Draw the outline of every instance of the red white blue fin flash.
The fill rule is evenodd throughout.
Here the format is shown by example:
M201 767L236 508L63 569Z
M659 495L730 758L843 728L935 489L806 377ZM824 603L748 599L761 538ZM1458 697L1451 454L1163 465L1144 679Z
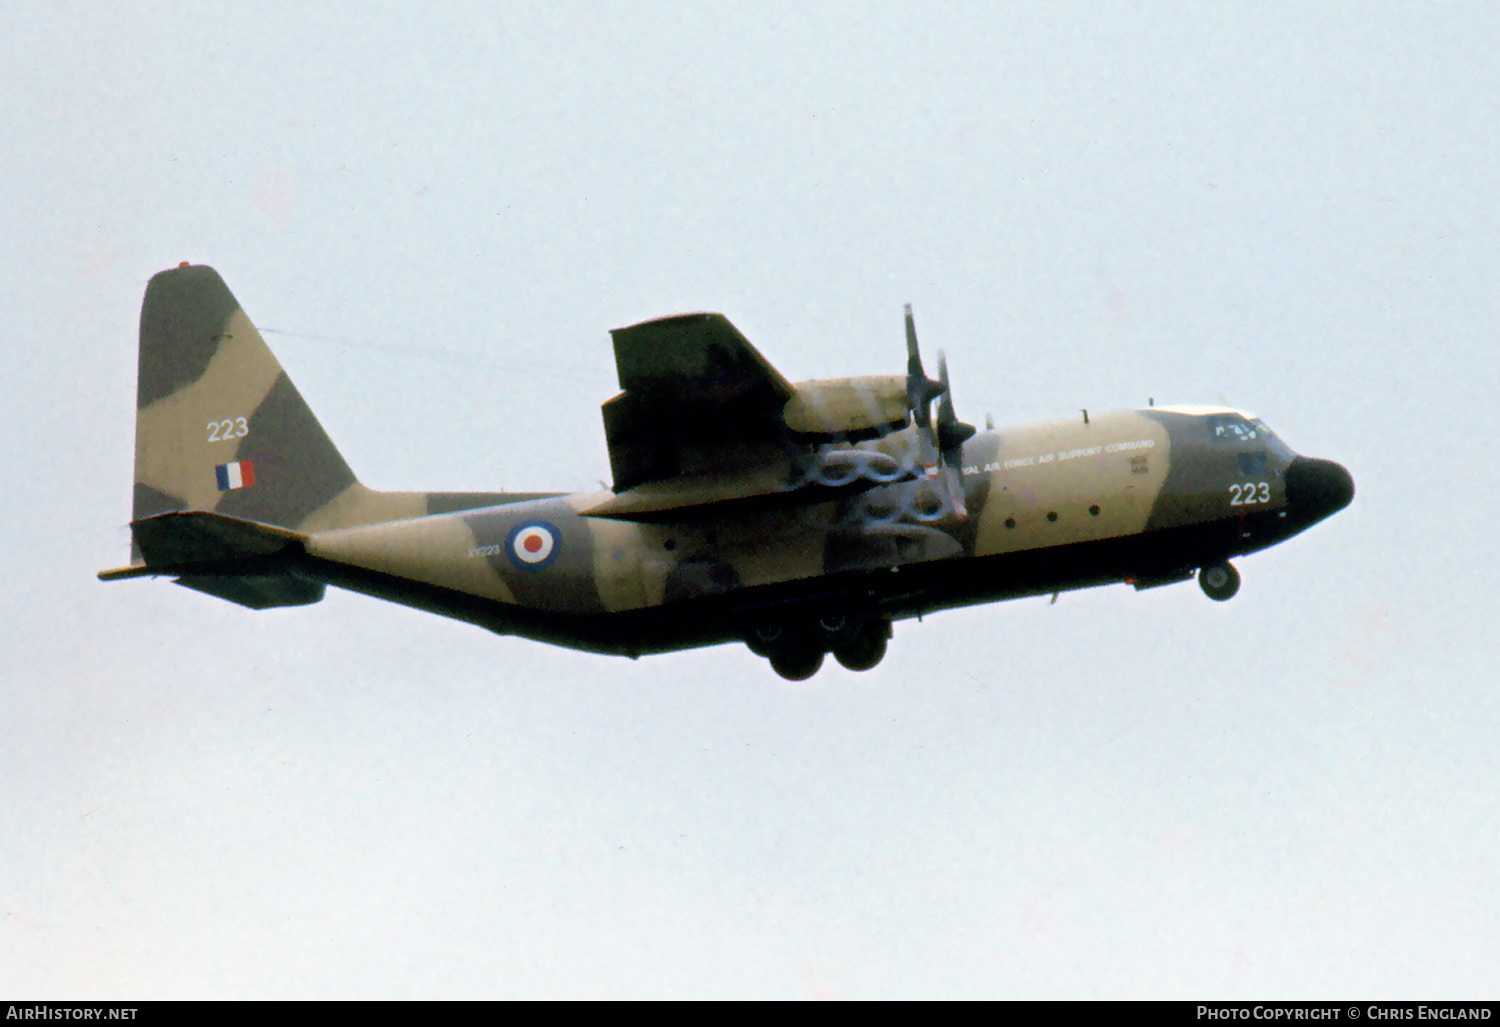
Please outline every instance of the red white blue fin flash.
M249 460L244 460L222 465L217 465L215 469L217 484L220 491L226 491L254 486L255 480L253 461Z

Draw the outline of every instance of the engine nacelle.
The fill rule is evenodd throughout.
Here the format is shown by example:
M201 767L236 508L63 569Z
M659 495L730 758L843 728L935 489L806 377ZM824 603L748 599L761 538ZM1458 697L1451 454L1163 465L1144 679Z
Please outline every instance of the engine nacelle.
M788 428L797 435L827 438L841 437L852 440L878 437L906 426L909 422L906 394L906 378L898 376L863 376L859 377L804 381L794 385L795 395L783 407L783 418Z

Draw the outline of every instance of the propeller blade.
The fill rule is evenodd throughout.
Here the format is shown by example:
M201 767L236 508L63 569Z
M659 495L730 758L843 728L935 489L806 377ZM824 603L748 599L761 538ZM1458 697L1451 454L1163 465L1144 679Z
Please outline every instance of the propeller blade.
M962 462L962 445L978 431L974 426L958 420L952 402L945 355L939 351L939 381L942 391L936 430L936 439L939 455L940 472L946 489L950 508L956 517L962 520L968 518L964 496Z
M967 512L962 481L962 470L959 464L945 461L943 472L943 476L949 502L949 506L956 518L962 521L967 519Z
M911 303L905 305L905 329L908 357L907 380L907 403L915 424L920 425L930 434L932 425L930 405L932 400L942 394L945 386L926 377L919 351Z
M906 303L904 309L905 333L908 357L908 373L909 379L925 380L925 373L923 369L920 357L914 322L914 316L911 303Z
M956 417L952 401L946 362L945 351L939 350L939 382L943 390L939 407L939 416L940 422L944 420L955 421Z
M939 359L939 382L943 391L939 408L937 427L938 448L945 458L954 453L950 462L959 464L962 444L975 435L977 430L973 425L957 420L951 397L945 355L940 350Z

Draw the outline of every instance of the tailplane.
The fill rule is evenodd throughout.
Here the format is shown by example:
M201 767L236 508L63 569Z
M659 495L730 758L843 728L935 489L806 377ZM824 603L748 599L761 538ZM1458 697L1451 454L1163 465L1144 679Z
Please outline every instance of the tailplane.
M132 524L133 542L142 561L134 566L99 572L99 579L106 581L160 574L174 575L178 584L255 609L312 604L324 598L325 584L296 573L296 562L308 537L286 529L207 512L168 512L141 519Z

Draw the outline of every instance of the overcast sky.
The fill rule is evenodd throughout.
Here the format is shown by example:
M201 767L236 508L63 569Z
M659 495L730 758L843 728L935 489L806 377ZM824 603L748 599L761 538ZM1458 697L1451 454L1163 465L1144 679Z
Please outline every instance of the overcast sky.
M1500 16L1492 4L937 5L769 4L120 4L9 4L0 20L0 267L8 287L0 356L0 422L9 597L0 626L0 993L41 997L1474 997L1500 983L1500 710L1490 464L1500 320ZM161 581L97 582L128 556L137 323L146 280L185 259L219 269L364 483L393 490L588 489L610 476L598 406L617 391L607 330L674 311L723 311L789 379L904 371L901 304L913 302L926 351L947 350L959 416L1003 426L1155 402L1228 403L1259 413L1299 452L1344 462L1359 488L1352 507L1283 546L1240 561L1241 593L1219 605L1188 584L1136 594L1124 585L901 621L879 668L785 683L740 645L632 661L572 653L333 590L319 606L255 613Z

